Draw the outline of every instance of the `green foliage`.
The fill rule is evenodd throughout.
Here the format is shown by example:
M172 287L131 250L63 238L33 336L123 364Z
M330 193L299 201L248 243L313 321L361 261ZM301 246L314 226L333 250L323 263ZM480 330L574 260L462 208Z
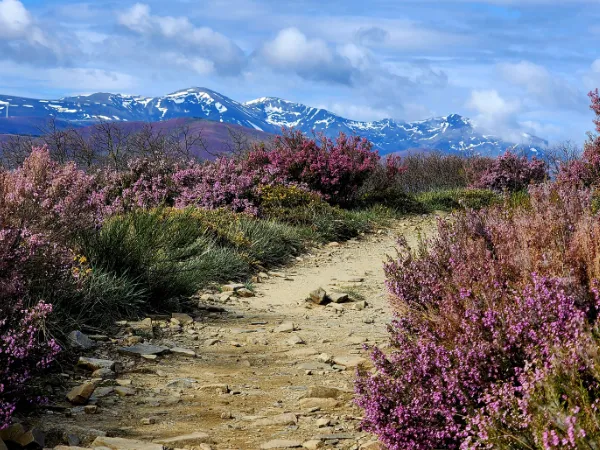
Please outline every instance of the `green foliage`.
M152 307L160 308L168 300L193 294L199 289L211 283L245 278L250 273L250 265L246 258L233 248L220 246L208 228L200 226L198 220L193 214L194 210L184 210L172 215L168 210L157 209L148 211L140 210L112 218L106 222L99 233L88 238L84 245L84 250L90 261L92 266L114 274L123 274L147 291L146 299Z
M428 211L434 211L438 210L445 211L449 211L457 209L481 209L501 202L501 196L489 190L483 189L451 189L449 190L442 190L426 192L417 195L417 199L424 207Z
M77 291L73 290L68 296L57 297L53 298L54 312L52 319L57 329L70 330L85 326L102 330L111 325L117 320L124 318L135 318L144 307L148 293L144 286L137 281L124 274L109 272L99 269L94 269L81 278L80 287Z

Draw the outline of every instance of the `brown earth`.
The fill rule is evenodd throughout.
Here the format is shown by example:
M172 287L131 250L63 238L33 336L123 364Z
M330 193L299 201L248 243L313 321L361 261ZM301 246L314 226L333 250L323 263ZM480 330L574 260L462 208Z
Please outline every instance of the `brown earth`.
M64 403L65 410L58 408L35 419L36 424L48 432L47 445L62 442L71 434L81 440L81 445L89 447L95 429L113 436L149 442L202 431L209 436L168 446L222 449L257 449L273 440L291 441L274 443L272 449L282 445L349 449L376 448L373 437L358 430L362 411L353 404L353 382L356 364L370 365L363 344L385 346L390 318L382 268L386 255L394 255L397 234L404 234L411 244L416 243L419 234L432 232L435 219L429 216L408 218L395 222L393 227L344 243L315 249L281 272L272 273L254 286L256 297L224 300L199 300L205 308L191 324L154 320L155 338L151 343L194 350L196 358L174 353L151 360L117 354L115 342L102 344L85 356L121 361L125 367L115 384L115 380L96 381L98 386L90 401L98 409ZM320 287L329 292L349 292L351 302L322 306L305 300L310 292ZM89 372L76 371L69 374L69 389L92 379ZM226 312L207 312L207 304L224 308ZM117 341L122 345L125 333Z

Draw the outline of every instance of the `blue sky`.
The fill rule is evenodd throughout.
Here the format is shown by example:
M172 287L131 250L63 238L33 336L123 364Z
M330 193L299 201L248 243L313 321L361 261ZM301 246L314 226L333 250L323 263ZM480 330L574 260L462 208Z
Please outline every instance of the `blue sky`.
M479 128L510 138L524 131L555 141L571 139L581 143L592 126L586 93L600 84L600 0L443 0L205 0L82 1L78 0L0 0L0 93L53 98L72 94L102 91L158 96L189 86L206 86L242 102L261 96L276 96L331 110L346 117L364 121L390 117L409 121L457 112L473 119Z

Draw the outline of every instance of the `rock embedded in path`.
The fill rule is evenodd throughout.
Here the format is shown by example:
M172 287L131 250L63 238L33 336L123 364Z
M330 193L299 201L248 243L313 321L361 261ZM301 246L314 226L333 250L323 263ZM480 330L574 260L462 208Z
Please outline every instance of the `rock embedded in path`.
M157 443L151 443L137 440L112 437L97 437L91 445L93 448L102 447L114 450L164 450L164 446Z
M138 322L129 322L127 323L135 335L147 338L153 338L154 336L153 327L153 323L151 318L147 318L143 320Z
M170 349L170 352L174 354L179 355L191 357L197 357L196 352L190 349L178 347L174 347Z
M203 432L195 432L188 434L179 436L171 438L155 440L156 443L165 445L169 448L180 448L188 446L195 446L206 443L212 443L213 441L207 433Z
M236 295L243 298L250 298L255 296L254 292L246 288L243 288L236 291Z
M336 408L340 403L336 399L328 398L302 398L298 403L300 407L308 409L312 408L329 409Z
M139 344L129 347L121 347L117 350L121 353L140 356L145 355L162 355L170 352L170 350L166 347L152 345L146 344Z
M308 450L316 450L323 447L324 445L323 441L317 440L310 440L303 443L303 448L304 448Z
M343 395L343 391L339 389L335 388L320 386L311 386L308 391L303 398L325 398L336 399Z
M330 292L329 297L331 301L332 302L336 304L340 303L344 303L349 301L349 294L345 293L331 293Z
M71 403L77 405L82 405L86 404L96 388L95 384L91 383L85 383L72 389L66 396L67 400Z
M279 333L290 333L296 330L296 328L293 322L284 322L278 326L274 329L274 332Z
M171 319L172 320L176 320L179 324L184 325L192 324L194 320L193 319L190 315L182 313L173 313Z
M293 440L276 439L262 444L260 447L261 450L281 449L298 448L302 448L302 442Z
M71 347L86 350L93 349L96 345L94 341L93 341L86 335L80 331L72 331L67 338L68 343Z
M292 335L287 341L288 344L293 345L303 345L307 343L300 337L301 336L296 335Z
M223 285L220 289L224 292L235 292L240 290L241 289L245 288L245 286L246 285L237 283L238 284L231 284Z
M285 413L279 415L256 420L252 425L255 427L270 426L277 426L296 425L298 422L297 416L292 413Z
M363 366L367 361L366 359L358 356L339 356L333 358L333 362L338 365L343 366L347 368L353 368Z
M309 299L314 303L320 305L327 303L329 300L327 293L323 288L318 288L310 293L309 295Z
M81 367L91 371L95 371L101 369L108 369L117 372L121 370L120 364L112 360L97 359L93 358L80 357L77 364L78 367Z
M44 448L45 444L45 434L40 430L36 428L31 429L20 436L15 442L22 447L40 449Z
M105 368L100 368L102 369L95 370L92 374L92 378L99 378L103 380L112 379L116 378L116 373L109 369Z

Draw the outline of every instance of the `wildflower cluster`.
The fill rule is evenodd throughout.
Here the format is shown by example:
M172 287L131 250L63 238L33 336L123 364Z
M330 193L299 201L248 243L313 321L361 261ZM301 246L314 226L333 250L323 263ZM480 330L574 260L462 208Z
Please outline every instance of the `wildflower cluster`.
M598 360L584 355L594 344L593 328L598 311L597 282L600 272L597 262L599 242L597 219L590 211L589 195L582 191L560 189L555 185L531 188L531 202L527 207L514 210L498 207L482 212L471 211L439 223L438 235L416 254L402 242L399 255L386 263L385 270L396 318L390 327L393 350L388 356L376 348L372 351L377 373L361 375L357 384L358 402L365 410L364 428L376 434L391 449L470 448L580 448L581 442L598 438L600 431L596 421L588 421L600 384L595 368ZM553 413L548 415L547 403L553 404L540 392L555 389L557 380L563 381L565 372L572 378ZM579 383L587 393L584 399L580 395Z
M0 230L0 291L2 295L0 303L0 430L8 425L18 403L24 400L25 386L35 374L50 366L59 351L57 343L44 335L44 321L52 311L52 305L41 301L30 302L28 283L30 283L28 270L33 265L42 264L46 267L50 265L47 260L52 257L54 249L42 236L34 234L25 229L5 228Z
M520 157L508 150L505 154L495 159L488 163L486 168L480 173L474 183L474 187L488 189L501 192L509 191L513 192L525 189L531 184L535 184L543 182L547 177L547 168L544 162L535 158L529 159L525 157Z

